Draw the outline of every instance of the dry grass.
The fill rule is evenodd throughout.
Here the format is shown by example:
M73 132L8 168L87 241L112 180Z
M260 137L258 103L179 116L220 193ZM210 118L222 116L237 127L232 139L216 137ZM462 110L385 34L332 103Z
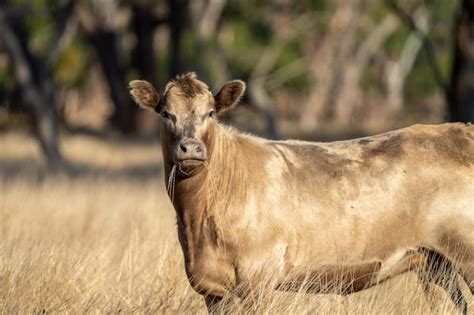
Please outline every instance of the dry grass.
M78 166L75 176L49 175L45 173L34 142L23 134L0 135L0 314L49 313L181 313L188 314L205 313L204 303L188 284L183 269L182 256L177 239L174 212L165 193L160 164L160 152L158 143L125 141L116 139L100 140L77 136L65 138L63 147L67 157ZM236 313L289 313L414 314L431 313L413 273L395 278L375 288L345 297L333 295L315 295L275 292L267 290L258 291L252 300L240 302L230 299L222 311ZM441 313L453 312L452 304L443 298L439 309Z

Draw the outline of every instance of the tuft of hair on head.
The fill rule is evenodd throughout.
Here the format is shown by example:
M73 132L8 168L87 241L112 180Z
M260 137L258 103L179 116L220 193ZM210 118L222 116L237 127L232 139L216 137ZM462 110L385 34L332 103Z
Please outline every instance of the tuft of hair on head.
M181 93L186 97L192 98L199 94L202 94L209 90L208 86L203 82L198 79L195 72L188 72L190 73L183 74L176 76L176 78L169 82L166 88L166 91L170 90L173 87L178 87Z
M160 100L160 96L149 82L142 80L134 80L129 83L129 90L130 94L135 102L140 106L147 109L151 109L156 111Z
M185 73L176 75L175 81L190 79L197 79L197 75L196 72L193 71Z

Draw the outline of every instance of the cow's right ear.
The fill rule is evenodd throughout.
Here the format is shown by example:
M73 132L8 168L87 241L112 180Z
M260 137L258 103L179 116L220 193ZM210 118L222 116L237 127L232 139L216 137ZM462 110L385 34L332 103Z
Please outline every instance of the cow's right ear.
M160 111L160 96L151 83L143 80L134 80L129 83L129 88L130 94L136 103L140 106L144 108L153 110L159 113Z

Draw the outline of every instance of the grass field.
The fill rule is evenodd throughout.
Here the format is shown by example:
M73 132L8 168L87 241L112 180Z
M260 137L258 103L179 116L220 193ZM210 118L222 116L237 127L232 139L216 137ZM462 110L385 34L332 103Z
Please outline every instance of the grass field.
M173 209L165 193L158 142L92 138L83 136L63 136L63 152L76 168L74 174L47 174L34 141L25 134L0 134L0 314L59 313L76 314L80 313L197 314L207 313L202 298L192 290L185 277L181 251L178 243ZM313 295L262 290L254 300L240 303L230 299L221 311L234 313L281 314L307 313L336 314L432 314L431 310L424 297L414 274L409 273L362 292L345 297L333 295ZM438 313L455 313L452 303L447 298L440 296Z

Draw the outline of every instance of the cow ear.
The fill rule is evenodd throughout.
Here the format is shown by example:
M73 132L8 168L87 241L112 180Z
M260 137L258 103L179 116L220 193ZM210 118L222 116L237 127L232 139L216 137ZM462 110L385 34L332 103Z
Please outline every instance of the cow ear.
M134 80L129 83L129 90L130 94L136 103L140 106L147 109L155 110L156 112L160 112L159 103L160 105L160 96L151 83L143 80Z
M221 89L214 97L215 101L216 113L220 114L229 110L236 106L244 92L246 87L244 82L240 80L234 80L226 83Z

